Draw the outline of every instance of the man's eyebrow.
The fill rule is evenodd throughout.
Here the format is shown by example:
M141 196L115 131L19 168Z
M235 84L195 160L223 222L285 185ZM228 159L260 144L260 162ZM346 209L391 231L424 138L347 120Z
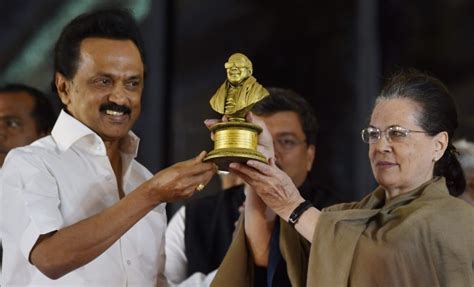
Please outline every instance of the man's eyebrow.
M129 80L142 80L143 77L139 75L133 75L127 78Z
M277 135L277 137L282 136L296 136L296 133L292 132L280 132L282 133L277 133L276 137Z
M108 77L113 78L114 76L112 74L104 72L100 72L96 74L95 77Z

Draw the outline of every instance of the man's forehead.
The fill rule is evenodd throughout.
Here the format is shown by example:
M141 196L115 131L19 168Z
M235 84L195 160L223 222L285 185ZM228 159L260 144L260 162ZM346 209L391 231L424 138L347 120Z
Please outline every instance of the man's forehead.
M123 40L100 38L86 38L81 43L80 54L78 68L85 67L101 69L106 69L100 72L114 74L120 71L120 73L126 73L130 76L141 77L144 72L144 64L137 46L130 40Z
M11 103L17 105L21 105L25 106L26 105L30 105L34 102L33 98L28 92L24 91L6 91L4 92L0 92L0 103L4 104L5 103Z
M0 92L0 108L2 115L7 115L7 114L11 115L21 113L29 113L33 111L34 105L34 99L29 93L21 91L15 92Z
M143 60L139 49L133 41L129 39L114 39L94 37L89 37L82 40L80 44L80 48L79 52L81 60L83 56L95 57L99 56L119 54L121 53L126 55L133 56L139 58L143 65Z
M271 132L285 133L291 133L295 134L300 133L304 133L302 124L300 120L299 116L296 112L292 111L288 111L278 111L271 114L267 116L263 116L261 117L269 128Z

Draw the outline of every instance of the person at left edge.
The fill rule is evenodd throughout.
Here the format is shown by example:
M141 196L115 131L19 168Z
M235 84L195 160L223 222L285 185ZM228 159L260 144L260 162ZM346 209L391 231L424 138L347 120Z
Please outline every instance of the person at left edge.
M212 164L202 162L205 152L190 160L178 163L153 175L135 160L139 139L130 131L140 113L140 103L144 82L144 58L142 41L137 24L128 12L120 10L104 10L78 16L65 27L55 47L55 86L65 108L60 114L50 136L41 139L28 146L13 150L9 153L4 164L1 190L0 227L3 239L4 253L2 286L164 286L164 235L166 223L165 203L190 197L198 186L206 185L216 170ZM4 218L15 218L8 222Z
M36 140L49 134L53 126L57 116L54 111L52 104L44 93L31 86L19 83L10 83L0 87L0 172L6 156L11 149L18 147L27 145ZM1 235L0 238L0 281L1 279L2 253ZM15 220L11 218L7 220Z

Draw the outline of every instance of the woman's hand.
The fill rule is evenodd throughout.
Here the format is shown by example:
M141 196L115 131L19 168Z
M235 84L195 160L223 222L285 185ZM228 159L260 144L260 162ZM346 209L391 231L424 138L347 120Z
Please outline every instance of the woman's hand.
M247 121L259 126L262 128L262 132L258 135L258 143L257 150L263 154L266 158L269 161L275 158L273 143L273 139L265 123L262 119L259 118L254 116L250 111L247 115Z
M230 164L231 171L240 177L255 191L268 207L285 220L288 220L291 213L300 203L304 201L296 187L289 176L278 168L275 164L274 160L270 159L269 165L253 160L248 161L246 165L235 163Z
M247 162L247 165L233 163L230 165L231 171L240 176L258 195L264 203L284 220L288 221L290 215L300 203L304 202L304 200L288 175L282 171L275 165L274 160L270 160L270 164L267 165L258 161L251 160ZM312 243L314 231L319 220L320 211L312 206L301 215L298 221L295 225L297 231L310 242ZM246 231L251 229L246 227Z

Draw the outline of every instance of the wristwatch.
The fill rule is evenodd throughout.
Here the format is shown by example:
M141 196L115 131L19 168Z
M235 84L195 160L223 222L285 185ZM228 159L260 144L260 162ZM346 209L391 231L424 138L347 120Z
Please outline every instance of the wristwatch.
M293 211L289 217L288 222L293 228L295 224L296 224L299 218L306 210L312 206L312 204L309 200L305 200L305 201L299 204Z

